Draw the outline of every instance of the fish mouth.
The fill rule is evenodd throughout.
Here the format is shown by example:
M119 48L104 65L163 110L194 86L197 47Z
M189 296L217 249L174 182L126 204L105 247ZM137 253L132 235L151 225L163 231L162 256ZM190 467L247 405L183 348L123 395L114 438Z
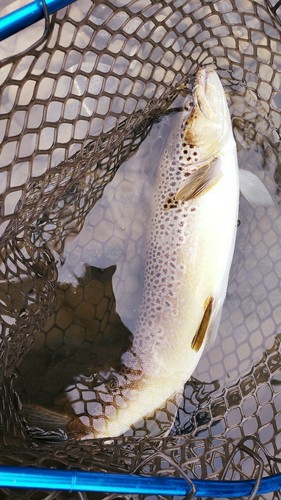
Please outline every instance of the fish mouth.
M206 90L206 86L207 74L209 72L208 67L204 66L201 66L197 71L195 78L195 86L200 85L204 91Z
M196 74L195 81L195 85L193 91L195 106L197 105L201 111L208 120L212 120L214 115L212 108L209 104L207 94L209 75L214 72L213 68L205 66L199 68Z

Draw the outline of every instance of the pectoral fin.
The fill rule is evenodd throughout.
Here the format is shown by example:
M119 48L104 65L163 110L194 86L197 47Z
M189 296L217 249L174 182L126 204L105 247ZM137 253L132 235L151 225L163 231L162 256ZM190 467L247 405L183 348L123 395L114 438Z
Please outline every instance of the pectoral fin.
M239 169L239 177L240 189L242 194L247 200L250 204L255 206L259 205L265 207L275 206L275 204L268 190L258 176L247 170Z
M220 168L218 166L217 162L214 162L210 165L206 165L199 168L190 174L186 182L182 185L178 191L175 196L175 200L184 202L195 198L205 193L210 189L218 182L222 175Z
M197 353L200 349L206 336L208 333L211 321L211 319L213 308L214 299L213 297L209 297L206 302L205 304L205 308L202 320L196 333L192 341L191 346Z

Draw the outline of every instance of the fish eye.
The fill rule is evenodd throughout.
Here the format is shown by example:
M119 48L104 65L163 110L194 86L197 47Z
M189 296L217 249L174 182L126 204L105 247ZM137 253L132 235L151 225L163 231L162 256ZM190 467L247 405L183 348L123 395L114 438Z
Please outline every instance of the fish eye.
M188 111L191 111L194 107L194 103L191 101L187 101L184 105L184 109Z

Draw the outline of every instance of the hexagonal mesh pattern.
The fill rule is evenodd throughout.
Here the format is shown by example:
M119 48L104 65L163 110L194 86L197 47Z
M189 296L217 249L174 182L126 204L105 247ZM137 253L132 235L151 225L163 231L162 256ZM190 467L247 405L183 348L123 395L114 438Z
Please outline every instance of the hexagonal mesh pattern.
M1 391L0 424L1 463L174 475L186 474L190 477L221 478L224 472L229 479L256 478L262 462L264 476L278 470L272 457L279 457L281 400L280 377L280 330L281 218L278 208L249 207L245 200L241 201L239 230L228 294L223 313L218 342L204 356L193 378L187 385L171 437L163 439L120 439L94 442L89 446L70 442L49 444L50 434L32 433L26 428L17 395L25 402L46 405L63 412L67 410L63 391L70 378L81 372L89 374L115 365L130 342L130 335L116 314L112 282L116 255L128 247L127 265L140 258L139 244L146 213L136 208L134 225L130 224L129 209L125 210L131 232L118 231L115 215L133 193L139 179L125 171L122 185L116 173L120 164L139 148L133 161L140 164L152 154L158 133L154 126L147 141L143 142L155 121L165 112L179 92L178 87L192 76L200 64L214 64L228 95L239 152L239 163L259 172L278 202L281 184L280 152L280 22L276 11L264 0L161 0L111 0L105 3L82 0L55 14L44 46L32 49L23 57L16 56L41 37L43 26L37 25L0 45L1 59L12 55L14 60L0 63L0 141L0 236ZM64 494L32 491L15 493L1 489L2 498L65 498ZM75 286L62 284L59 275L62 262L66 262L77 278ZM112 208L104 202L114 182L122 197ZM100 270L93 256L100 258L101 254L107 257L107 270ZM125 291L130 309L135 285L126 283ZM90 494L73 494L71 498L98 498ZM81 262L88 265L81 272ZM64 436L52 434L54 440ZM253 437L241 444L248 435ZM274 498L273 494L261 498Z

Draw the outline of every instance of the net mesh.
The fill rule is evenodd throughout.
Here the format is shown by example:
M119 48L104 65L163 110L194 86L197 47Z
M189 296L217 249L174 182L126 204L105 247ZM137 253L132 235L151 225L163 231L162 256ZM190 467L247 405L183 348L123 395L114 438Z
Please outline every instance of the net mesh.
M50 443L29 432L22 417L17 393L28 401L51 403L66 385L63 374L74 374L81 370L81 362L95 371L113 364L131 340L114 313L110 269L107 275L89 266L74 295L71 286L59 284L57 278L57 262L65 258L65 239L79 233L76 255L92 251L90 238L86 241L80 236L86 218L123 161L137 149L149 132L153 123L166 111L178 93L178 86L188 81L200 64L214 64L228 94L240 159L260 164L266 179L279 200L281 187L280 152L280 77L281 55L279 10L264 0L185 1L115 0L104 3L84 0L56 13L43 46L31 49L22 58L17 55L42 36L43 22L0 45L0 58L13 57L0 66L0 112L1 128L0 174L1 252L0 265L1 362L0 463L174 475L193 477L241 479L258 477L259 469L267 476L278 470L277 458L280 454L281 396L280 373L280 346L281 302L279 284L281 257L278 243L281 231L281 220L278 211L247 207L239 230L228 299L224 308L219 342L205 356L196 373L196 377L187 384L172 436L164 439L119 438L110 442L103 440L84 445L71 442ZM64 493L2 490L2 498L67 498ZM71 498L96 498L92 494L71 494ZM69 359L68 372L61 362ZM231 332L239 327L240 334L234 337ZM95 318L89 326L84 317ZM63 408L64 401L57 401L57 407ZM278 498L276 493L261 498Z

